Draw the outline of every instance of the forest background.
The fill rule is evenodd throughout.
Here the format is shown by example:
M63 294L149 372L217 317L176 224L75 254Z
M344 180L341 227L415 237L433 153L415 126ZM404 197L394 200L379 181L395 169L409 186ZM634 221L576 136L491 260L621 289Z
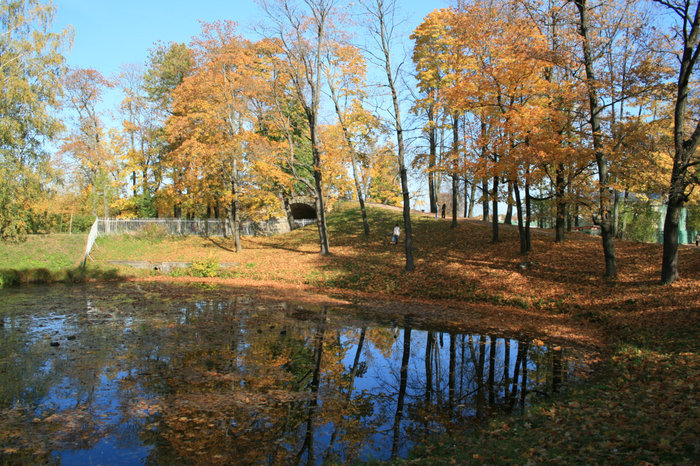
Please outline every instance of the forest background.
M426 210L437 213L440 204L449 204L454 225L459 215L471 217L477 204L483 220L493 220L492 241L499 241L499 221L518 222L521 253L529 252L531 222L547 218L555 228L557 243L581 221L590 220L601 229L606 278L617 276L614 237L648 240L660 205L666 204L662 281L669 284L678 278L678 240L682 208L688 206L690 227L698 223L696 149L700 135L697 113L698 4L688 1L512 1L460 2L428 13L411 32L405 30L403 2L363 1L352 4L323 0L258 2L249 33L232 21L218 19L201 23L201 30L188 43L165 40L151 45L143 65L125 64L109 75L94 68L73 66L64 58L79 31L52 27L56 7L33 0L4 2L2 46L3 87L0 233L5 240L21 240L25 235L88 225L94 217L223 217L228 221L238 251L241 221L291 215L290 205L299 194L314 199L321 255L331 252L325 217L327 203L337 198L358 198L368 235L364 200L404 206L406 270L413 270L410 207L416 207L420 189L427 184ZM120 102L110 115L105 108L105 96L119 88Z

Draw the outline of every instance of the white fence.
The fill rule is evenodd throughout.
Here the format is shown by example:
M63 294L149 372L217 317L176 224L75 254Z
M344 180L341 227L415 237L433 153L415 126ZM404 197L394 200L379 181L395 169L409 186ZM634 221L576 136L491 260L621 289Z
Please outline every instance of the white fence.
M97 220L99 235L124 234L131 234L152 231L159 234L174 235L203 236L225 236L232 233L230 227L224 219L149 219L139 218L127 219L103 218ZM249 221L241 223L240 232L242 236L268 236L288 232L290 227L285 219L273 219L262 222L253 222ZM302 227L315 222L315 219L294 220L296 225Z

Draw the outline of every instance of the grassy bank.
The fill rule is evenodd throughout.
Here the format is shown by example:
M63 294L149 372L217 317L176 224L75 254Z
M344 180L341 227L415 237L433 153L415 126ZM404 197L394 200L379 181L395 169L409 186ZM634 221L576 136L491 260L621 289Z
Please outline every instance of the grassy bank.
M118 277L116 270L110 267L103 267L94 264L86 270L82 270L81 265L86 243L87 234L52 234L48 235L29 235L26 241L17 243L0 243L0 289L7 287L28 284L62 282L68 283L82 281L86 279L112 279Z
M616 281L603 280L604 262L599 238L574 233L563 243L556 245L551 231L533 230L533 250L526 259L519 255L517 228L502 225L499 243L492 244L490 224L461 220L455 229L448 221L417 214L413 220L416 271L404 272L404 244L389 245L391 229L402 218L399 210L373 208L370 212L372 234L364 237L359 210L350 208L334 212L329 218L331 256L320 257L315 226L270 238L243 238L243 251L236 254L230 241L220 238L167 238L154 235L101 237L86 270L93 277L131 276L142 280L191 280L181 275L205 276L208 285L253 283L276 292L302 290L332 295L398 313L431 312L431 317L456 326L506 329L511 332L546 335L550 339L589 348L601 354L601 362L591 380L565 396L532 408L524 418L497 417L482 426L471 437L449 438L421 448L410 461L427 464L462 463L690 463L699 462L700 414L696 392L700 371L697 340L700 321L700 248L680 248L681 280L670 287L658 285L661 245L616 242L619 276ZM65 237L41 245L42 253L36 243L24 243L11 252L3 245L0 269L14 269L22 273L43 268L57 275L78 265L84 243L60 246ZM176 261L193 262L192 270L174 272L181 277L163 277L153 271L111 266L114 260ZM55 258L39 264L32 255ZM65 251L65 260L52 255L54 250ZM222 263L234 264L229 268L219 268Z

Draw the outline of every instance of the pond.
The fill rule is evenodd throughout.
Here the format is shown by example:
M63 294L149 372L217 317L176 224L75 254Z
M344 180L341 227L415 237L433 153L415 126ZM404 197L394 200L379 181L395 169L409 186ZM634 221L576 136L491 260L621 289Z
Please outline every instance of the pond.
M572 351L534 339L458 332L405 318L399 322L367 320L367 312L257 300L232 290L215 292L147 284L94 285L33 287L3 291L0 297L0 462L6 463L125 464L313 464L388 459L407 455L410 449L430 436L450 432L466 432L494 411L520 411L536 397L555 393L574 375L580 363Z

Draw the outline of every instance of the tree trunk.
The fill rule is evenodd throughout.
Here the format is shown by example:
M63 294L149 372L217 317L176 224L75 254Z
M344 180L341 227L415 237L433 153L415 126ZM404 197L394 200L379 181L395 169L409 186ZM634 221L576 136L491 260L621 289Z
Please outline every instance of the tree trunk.
M499 177L495 176L493 179L493 198L492 202L493 206L492 225L492 242L495 243L499 242L499 226L498 203L498 197Z
M459 142L459 112L454 112L452 116L453 118L453 135L452 158L453 156L452 165L452 220L451 227L456 229L457 223L458 201L459 180L458 175Z
M679 225L681 213L684 202L684 196L672 195L667 204L667 210L664 222L663 243L662 270L662 284L668 284L672 283L679 279L678 246Z
M412 231L410 213L410 194L407 177L407 170L405 164L403 129L401 119L401 112L392 69L390 56L389 31L387 31L386 17L388 12L390 15L393 11L386 12L387 5L380 1L377 1L377 10L374 12L379 22L379 38L382 50L386 76L392 99L394 113L393 114L397 141L398 159L403 201L403 212L405 235L405 253L406 257L405 270L410 272L415 268L413 259L412 240Z
M525 229L523 223L523 212L521 199L519 187L516 182L514 185L514 190L515 200L519 234L520 250L520 255L526 255L528 251L526 234Z
M468 202L470 202L470 200L468 190L468 186L469 184L467 179L465 175L464 182L464 205L463 214L464 218L468 218Z
M109 218L109 210L108 193L106 185L106 183L103 189L103 204L104 218L107 219Z
M525 188L525 208L526 206L525 215L525 232L526 248L526 252L531 252L531 230L530 226L531 222L531 205L530 186L529 181L526 177Z
M240 222L237 201L233 199L229 204L227 208L227 216L230 223L233 238L236 252L241 252L242 248L240 238Z
M459 179L457 174L453 172L452 177L452 217L451 228L456 228L457 224L458 209L459 199Z
M359 171L357 165L357 160L355 148L346 125L335 88L330 79L329 80L329 87L336 112L350 155L353 177L357 196L361 211L365 236L369 236L370 230L366 212L364 195L361 183L360 184Z
M482 209L483 211L482 218L484 222L489 222L489 200L488 181L485 176L482 181Z
M321 161L318 137L315 117L308 117L312 120L311 129L312 150L314 169L314 191L317 226L319 235L320 251L320 255L328 255L330 251L328 238L322 184L322 174L320 168Z
M697 122L695 128L687 139L686 134L689 116L687 112L690 84L694 75L694 69L700 57L700 4L696 2L685 2L686 8L675 7L671 2L659 2L674 11L682 21L682 37L683 52L681 57L674 113L674 162L669 189L667 210L664 225L664 233L661 278L663 284L671 284L679 278L678 239L680 212L687 199L685 192L689 184L693 182L692 167L700 162L695 154L700 142L700 122ZM695 12L689 7L694 3Z
M608 165L608 158L604 150L601 130L600 115L602 111L597 94L597 81L593 65L593 55L591 49L587 4L587 0L573 0L579 11L580 24L580 31L582 38L584 61L586 73L590 111L590 121L592 132L593 143L598 171L600 203L599 207L598 222L600 226L605 262L605 278L615 278L617 273L612 220L610 209L610 195Z
M566 209L565 192L566 186L564 174L564 164L558 163L556 168L555 183L556 213L556 221L555 225L556 233L555 242L558 243L565 241L565 232L566 224L565 226Z
M619 221L620 209L619 204L620 204L619 200L620 194L616 188L614 191L613 212L613 234L615 238L621 238L621 232L619 226Z
M471 184L469 200L469 204L468 211L466 217L470 219L473 215L473 210L475 202L476 188L476 180L473 180Z
M411 333L411 328L409 322L406 322L406 325L404 329L403 350L400 372L400 381L396 412L394 417L393 436L391 459L393 459L397 457L399 446L399 437L401 421L403 417L404 403L406 393L408 374L408 367L410 355Z
M291 209L290 198L284 191L281 195L283 201L283 205L286 217L289 227L290 231L293 231L296 227L293 214Z
M512 225L513 207L513 181L509 179L508 184L507 207L506 213L505 215L504 224Z
M364 196L361 188L361 184L359 181L356 158L353 153L352 158L353 174L357 192L358 201L360 206L363 223L363 227L365 236L368 237L370 234L370 229L366 209Z
M436 165L437 155L437 137L435 125L435 104L430 104L428 108L428 116L430 128L428 133L429 141L428 177L430 212L438 215L438 198L437 187L435 181L435 176L434 169Z
M572 230L574 220L573 218L572 209L577 216L578 211L577 207L574 207L575 203L573 200L575 199L573 187L573 174L569 173L567 184L567 197L568 199L566 211L567 221L567 232L571 232Z

